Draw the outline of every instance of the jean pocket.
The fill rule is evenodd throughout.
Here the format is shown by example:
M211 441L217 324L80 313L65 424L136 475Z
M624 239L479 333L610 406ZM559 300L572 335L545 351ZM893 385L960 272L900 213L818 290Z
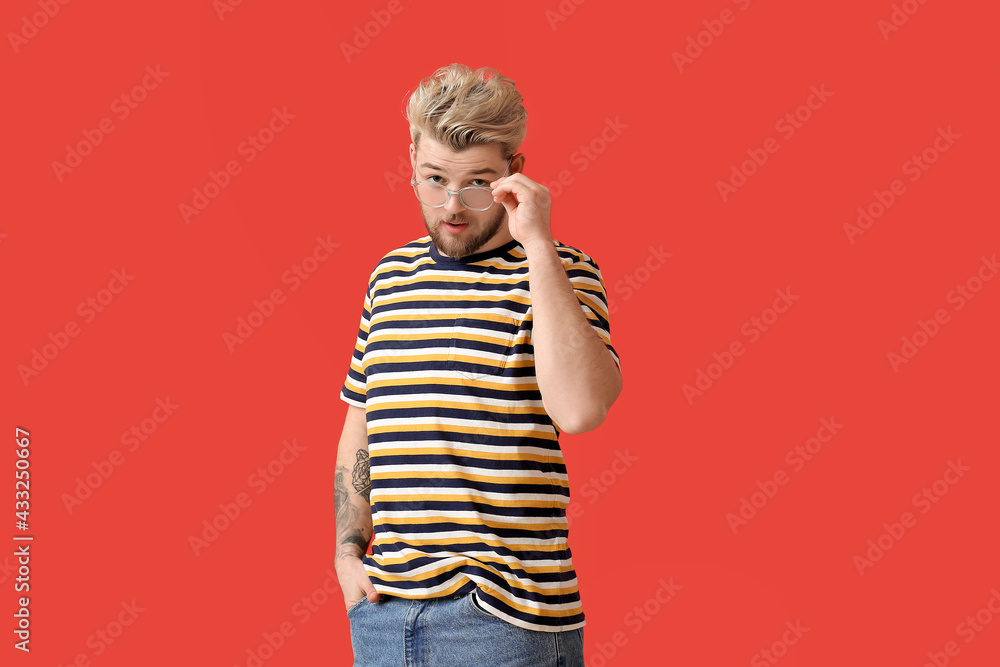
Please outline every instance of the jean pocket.
M349 616L358 609L368 603L367 595L357 602L350 607L347 611L347 615Z
M474 613L494 621L501 620L495 615L485 609L478 603L476 590L470 593L468 597L470 606L471 606Z
M487 314L477 318L469 317L456 319L455 328L449 349L446 367L469 379L483 379L502 375L508 364L518 327L518 322L512 318Z

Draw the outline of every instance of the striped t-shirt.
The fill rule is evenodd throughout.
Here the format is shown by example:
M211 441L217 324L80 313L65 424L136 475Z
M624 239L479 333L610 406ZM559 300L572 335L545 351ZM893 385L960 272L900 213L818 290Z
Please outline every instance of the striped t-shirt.
M363 557L363 565L378 592L410 599L434 598L472 592L482 609L521 628L553 632L581 628L585 622L568 540L566 509L570 499L567 472L558 441L560 430L544 410L534 370L531 304L526 253L518 240L459 259L441 256L428 235L384 255L370 276L355 351L340 397L349 404L366 408L374 536L371 554ZM580 250L552 241L586 316L620 367L617 353L611 345L606 289L597 264Z

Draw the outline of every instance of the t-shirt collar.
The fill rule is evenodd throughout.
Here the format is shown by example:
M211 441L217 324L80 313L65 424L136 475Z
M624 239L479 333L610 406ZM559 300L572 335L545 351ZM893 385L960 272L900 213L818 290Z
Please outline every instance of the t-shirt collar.
M446 257L440 254L432 240L428 244L430 254L436 263L447 265L458 266L466 265L501 256L520 245L519 241L515 239L493 249L479 252L460 258Z

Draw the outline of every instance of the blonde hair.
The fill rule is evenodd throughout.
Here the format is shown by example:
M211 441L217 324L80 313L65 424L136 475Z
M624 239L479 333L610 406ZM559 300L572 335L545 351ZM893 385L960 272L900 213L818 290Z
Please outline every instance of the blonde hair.
M527 113L522 104L522 97L511 80L492 68L484 67L474 71L466 65L455 63L438 69L432 76L423 79L409 98L406 111L412 141L419 147L419 139L424 134L455 151L460 151L474 145L496 143L500 145L504 159L514 155L525 138Z

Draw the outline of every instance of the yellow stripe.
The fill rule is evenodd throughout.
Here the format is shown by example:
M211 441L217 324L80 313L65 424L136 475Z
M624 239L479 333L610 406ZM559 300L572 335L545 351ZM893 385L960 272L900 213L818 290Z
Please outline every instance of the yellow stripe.
M436 432L443 431L450 433L460 433L476 435L490 435L511 438L521 438L538 437L542 439L556 440L553 434L541 430L519 429L505 429L459 425L455 424L416 424L404 423L399 425L368 426L368 435L390 433Z
M372 470L370 475L371 479L384 479L388 480L422 478L469 480L500 484L530 484L552 486L556 486L569 489L568 481L542 476L518 476L478 475L465 472L455 473L444 471L408 471L401 473L397 471L391 472L379 472Z
M416 446L401 448L378 448L376 456L429 456L433 455L454 456L486 460L525 460L549 463L562 463L562 457L559 452L554 451L548 454L510 451L501 452L466 449L458 445L454 447L426 446Z
M500 521L479 516L464 517L434 516L416 516L400 518L382 518L376 513L377 518L373 520L373 525L399 526L422 525L437 523L444 523L464 525L480 525L487 528L519 530L538 532L558 530L565 530L569 527L567 521L550 523L530 523L517 521L515 516L513 521Z

